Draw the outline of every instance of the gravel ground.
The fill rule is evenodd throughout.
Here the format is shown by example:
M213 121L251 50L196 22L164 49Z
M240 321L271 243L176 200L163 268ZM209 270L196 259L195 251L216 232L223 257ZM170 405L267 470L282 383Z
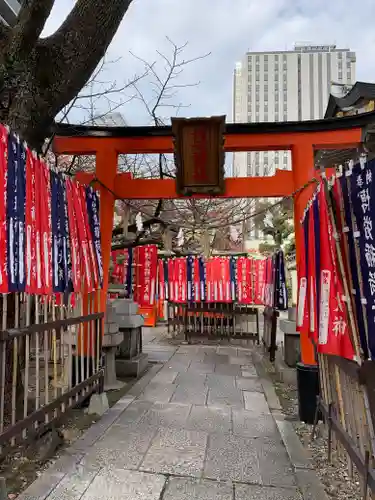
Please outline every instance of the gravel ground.
M298 416L298 406L297 391L295 387L284 384L277 381L273 367L267 366L267 371L271 378L274 384L282 406L286 415L288 415L302 443L309 451L312 457L317 474L325 488L327 494L329 498L340 500L363 500L361 480L357 470L353 466L353 473L350 475L347 459L344 453L338 453L335 449L332 453L332 463L328 462L327 438L326 431L322 423L320 423L317 429L316 438L311 442L312 426L299 421Z

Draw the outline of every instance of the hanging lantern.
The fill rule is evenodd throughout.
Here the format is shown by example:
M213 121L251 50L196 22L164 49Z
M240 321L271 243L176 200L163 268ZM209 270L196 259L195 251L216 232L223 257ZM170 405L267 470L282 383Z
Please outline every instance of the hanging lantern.
M180 228L180 229L177 236L177 245L180 247L182 247L184 243L184 236L182 228Z
M165 230L162 235L163 242L164 246L164 249L167 251L172 251L172 235L169 229L165 229Z
M125 205L124 208L122 216L123 235L125 238L128 234L128 229L130 217L130 209L128 205Z
M230 226L230 237L233 242L237 242L239 236L237 228L234 226Z
M270 228L274 228L273 220L273 216L271 212L269 211L266 212L266 213L263 221L265 226Z
M138 212L135 219L137 231L140 232L143 230L143 223L142 216L140 212Z
M209 230L205 230L202 237L202 245L203 253L204 257L208 258L210 255L210 235L208 231Z

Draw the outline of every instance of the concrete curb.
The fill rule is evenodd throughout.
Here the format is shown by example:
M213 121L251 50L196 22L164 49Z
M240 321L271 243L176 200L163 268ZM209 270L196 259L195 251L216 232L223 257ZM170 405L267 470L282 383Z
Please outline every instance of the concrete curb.
M303 446L290 421L286 420L282 411L282 407L272 382L267 374L261 354L253 351L253 360L262 384L265 396L267 400L272 415L276 423L296 476L298 485L304 500L329 500L324 488L315 471L313 466L312 459L308 451Z

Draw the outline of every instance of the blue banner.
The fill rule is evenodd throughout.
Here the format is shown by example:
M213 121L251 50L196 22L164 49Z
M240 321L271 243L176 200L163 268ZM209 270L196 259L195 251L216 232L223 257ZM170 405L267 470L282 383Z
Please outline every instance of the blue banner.
M91 229L91 233L97 265L99 276L100 288L103 284L103 267L101 247L100 226L100 221L99 217L100 209L100 203L98 193L90 186L86 188L86 204L88 213L89 223Z
M230 259L230 274L231 292L232 300L235 301L236 299L236 292L237 288L236 279L236 259L233 255Z
M194 301L194 268L194 257L192 256L188 256L187 259L187 293L188 301Z
M25 262L25 206L26 196L25 173L26 153L24 147L20 143L17 137L9 133L8 146L8 168L7 191L7 234L8 238L7 245L8 260L9 292L15 292L24 291L26 283Z
M203 257L199 257L199 272L200 276L201 292L200 297L201 295L201 301L205 301L206 299L206 274L205 263Z
M357 230L355 216L353 221L351 209L351 202L349 196L348 181L350 184L350 177L342 176L340 179L341 190L343 199L343 203L345 222L347 228L346 232L349 253L349 257L352 280L352 289L351 291L354 295L354 300L358 327L361 345L365 358L367 360L369 356L368 349L367 340L365 332L364 310L361 298L361 291L359 279L359 270L357 266L357 259L356 254L354 232Z
M360 260L364 295L366 303L368 334L368 346L371 353L371 357L375 358L375 239L374 231L375 227L375 203L373 182L375 182L375 159L365 164L363 169L359 164L354 167L350 182L351 184L351 198L353 209L356 219L358 232L353 237L357 237L360 249Z

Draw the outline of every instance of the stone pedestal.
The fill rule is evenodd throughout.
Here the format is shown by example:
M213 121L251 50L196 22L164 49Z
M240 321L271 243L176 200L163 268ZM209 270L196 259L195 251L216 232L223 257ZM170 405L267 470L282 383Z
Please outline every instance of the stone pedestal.
M296 321L291 320L280 320L280 328L284 334L284 360L287 366L295 368L297 364L300 360L300 336L296 329Z
M142 327L144 324L144 317L138 314L138 305L130 299L117 299L112 302L113 307L116 312L116 320L122 335L122 342L119 344L116 355L116 372L118 376L127 377L132 376L139 377L146 369L148 365L148 356L142 352Z
M110 302L107 306L105 321L104 325L103 348L105 355L104 387L104 391L117 390L123 387L124 383L117 380L115 359L117 348L121 344L123 337L116 320L117 318L116 312L111 303Z

